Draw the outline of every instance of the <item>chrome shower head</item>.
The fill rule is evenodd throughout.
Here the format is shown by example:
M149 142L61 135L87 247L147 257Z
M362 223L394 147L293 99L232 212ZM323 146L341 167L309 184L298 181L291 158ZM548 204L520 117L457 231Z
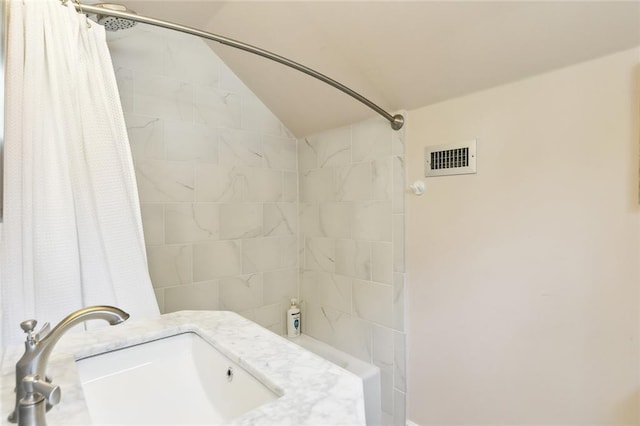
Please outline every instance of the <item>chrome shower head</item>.
M118 30L131 28L137 24L137 22L128 19L117 17L98 14L96 16L96 21L100 24L104 26L107 31L118 31ZM135 14L135 12L120 4L102 3L94 5L104 9Z

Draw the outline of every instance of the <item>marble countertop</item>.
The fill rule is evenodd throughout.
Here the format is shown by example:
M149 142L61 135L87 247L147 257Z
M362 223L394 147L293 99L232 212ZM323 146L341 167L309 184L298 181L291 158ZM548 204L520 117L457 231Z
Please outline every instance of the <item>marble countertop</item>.
M230 359L240 365L268 387L282 396L235 419L229 425L365 425L362 381L354 375L287 340L232 312L220 311L182 311L164 315L152 320L128 321L121 325L68 334L60 339L50 357L47 373L62 390L62 401L47 414L48 426L90 425L91 421L74 360L185 332L197 333ZM15 363L23 353L22 345L5 349L0 369L1 425L10 425L6 419L13 408L14 400Z

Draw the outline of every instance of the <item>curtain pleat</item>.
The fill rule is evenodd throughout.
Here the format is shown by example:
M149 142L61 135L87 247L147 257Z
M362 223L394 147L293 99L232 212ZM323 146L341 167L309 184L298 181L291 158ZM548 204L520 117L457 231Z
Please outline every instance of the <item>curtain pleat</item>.
M104 28L76 12L71 4L64 6L57 0L10 0L8 31L5 138L5 212L3 228L2 289L3 344L16 343L23 338L18 322L28 318L55 323L74 310L94 304L115 305L129 312L134 319L160 315L148 274L134 170L114 73L105 38Z

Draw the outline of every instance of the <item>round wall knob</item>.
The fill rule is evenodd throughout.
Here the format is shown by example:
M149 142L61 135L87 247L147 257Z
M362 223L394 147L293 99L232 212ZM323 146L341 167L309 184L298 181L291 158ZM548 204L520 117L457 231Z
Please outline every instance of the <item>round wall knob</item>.
M409 187L413 192L416 195L423 195L423 194L425 190L425 183L422 181L416 181L409 186Z

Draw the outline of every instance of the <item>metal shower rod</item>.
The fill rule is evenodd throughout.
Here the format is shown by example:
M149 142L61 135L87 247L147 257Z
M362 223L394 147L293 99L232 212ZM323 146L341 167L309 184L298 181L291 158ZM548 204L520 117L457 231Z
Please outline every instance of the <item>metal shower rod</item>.
M359 101L373 110L390 122L392 129L397 130L401 129L404 124L404 117L400 114L392 115L368 99L337 81L321 73L301 64L267 50L225 37L191 27L125 11L119 11L91 5L74 2L75 9L81 13L116 17L173 30L215 41L228 46L258 55L297 70L326 83Z

